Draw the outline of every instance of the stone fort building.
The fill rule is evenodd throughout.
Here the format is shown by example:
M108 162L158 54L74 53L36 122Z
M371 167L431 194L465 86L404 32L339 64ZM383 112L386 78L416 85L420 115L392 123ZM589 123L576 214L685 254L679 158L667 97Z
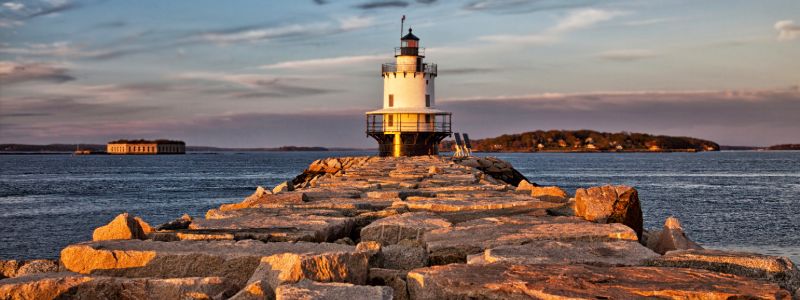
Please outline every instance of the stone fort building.
M185 144L183 141L161 140L115 140L117 141L112 141L107 144L107 153L112 154L185 154Z

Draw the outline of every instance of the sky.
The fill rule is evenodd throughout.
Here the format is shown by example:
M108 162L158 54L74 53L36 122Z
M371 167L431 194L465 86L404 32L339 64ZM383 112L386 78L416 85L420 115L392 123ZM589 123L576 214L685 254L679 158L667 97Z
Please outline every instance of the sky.
M453 112L453 130L478 138L537 130L564 129L589 129L614 132L625 131L705 138L722 144L762 146L783 143L800 143L800 0L649 0L458 0L352 1L322 0L221 1L203 0L8 0L0 2L0 143L101 143L120 138L163 138L184 140L190 145L237 147L317 146L374 148L376 143L364 134L364 112L380 108L382 91L380 64L393 61L393 48L399 45L401 15L406 15L406 28L412 27L426 49L426 61L438 64L437 108Z

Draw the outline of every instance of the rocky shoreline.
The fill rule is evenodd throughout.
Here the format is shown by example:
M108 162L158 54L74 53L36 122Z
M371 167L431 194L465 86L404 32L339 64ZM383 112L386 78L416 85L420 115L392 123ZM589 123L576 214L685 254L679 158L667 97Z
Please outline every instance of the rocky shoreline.
M205 218L182 217L154 228L141 218L123 214L93 232L93 240L63 248L59 260L0 261L0 299L451 299L659 298L682 299L800 299L800 272L792 261L784 257L703 249L687 237L677 219L669 217L661 230L644 229L640 201L637 189L625 186L590 187L570 193L556 186L538 186L504 161L494 158L453 159L435 156L407 158L347 157L319 159L298 176L271 189L261 188L239 203L226 204L207 212Z

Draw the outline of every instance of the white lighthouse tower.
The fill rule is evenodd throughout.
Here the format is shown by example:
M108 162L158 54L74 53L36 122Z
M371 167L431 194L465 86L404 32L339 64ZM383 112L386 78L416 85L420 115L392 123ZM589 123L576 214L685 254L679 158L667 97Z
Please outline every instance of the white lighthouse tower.
M442 111L435 108L435 79L437 75L437 64L424 63L424 48L419 47L419 39L409 29L407 34L401 37L401 47L395 48L395 62L382 64L383 90L383 109L372 111L366 113L367 135L376 139L379 144L379 152L381 156L409 156L438 154L438 144L445 138L451 135L451 113Z

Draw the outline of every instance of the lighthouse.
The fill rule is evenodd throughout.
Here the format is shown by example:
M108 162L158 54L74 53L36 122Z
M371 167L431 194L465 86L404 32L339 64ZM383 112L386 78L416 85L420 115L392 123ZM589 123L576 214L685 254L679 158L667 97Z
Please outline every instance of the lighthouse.
M435 80L437 76L437 64L424 63L425 49L420 47L420 39L412 33L410 27L407 34L401 37L400 46L395 48L394 52L395 62L382 64L381 75L383 79L383 90L382 109L366 112L366 134L378 141L380 156L404 156L433 155L438 154L438 144L445 138L451 135L451 113L436 109L435 102Z

